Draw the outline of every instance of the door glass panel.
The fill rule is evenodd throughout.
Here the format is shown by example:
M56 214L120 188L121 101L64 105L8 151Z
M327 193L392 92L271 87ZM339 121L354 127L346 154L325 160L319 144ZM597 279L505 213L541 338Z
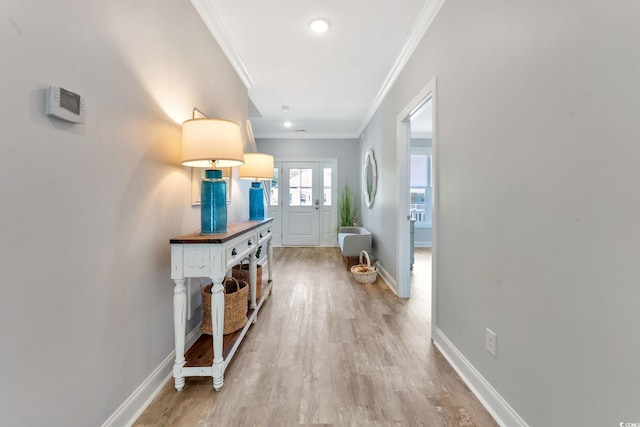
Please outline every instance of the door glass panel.
M289 206L311 206L313 197L312 188L313 169L300 168L298 169L290 169L289 175Z
M323 189L323 206L332 206L332 201L331 197L332 193L332 168L324 168Z

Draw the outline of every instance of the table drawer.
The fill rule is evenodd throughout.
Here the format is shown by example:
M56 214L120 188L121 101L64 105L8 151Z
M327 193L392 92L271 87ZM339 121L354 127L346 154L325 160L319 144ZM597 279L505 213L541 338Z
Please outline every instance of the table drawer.
M261 244L265 242L272 236L272 231L273 225L274 224L270 223L258 229L257 233L258 235L258 244Z
M257 242L257 234L252 233L247 236L243 236L243 238L232 241L226 244L226 262L227 268L231 268L233 265L237 264L252 251L256 249L258 245Z

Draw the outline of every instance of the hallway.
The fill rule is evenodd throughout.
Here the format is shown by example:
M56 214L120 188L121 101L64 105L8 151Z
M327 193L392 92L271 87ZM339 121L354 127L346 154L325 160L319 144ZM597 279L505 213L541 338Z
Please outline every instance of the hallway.
M262 310L258 323L251 329L225 375L225 384L220 393L213 391L211 378L188 378L184 391L176 393L171 380L136 422L136 426L280 426L306 425L371 426L496 426L493 420L432 344L429 337L430 287L412 285L413 297L409 300L398 299L379 277L377 283L365 285L356 283L345 269L338 248L290 248L274 248L274 291ZM416 267L412 273L413 281L430 280L430 250L416 250Z

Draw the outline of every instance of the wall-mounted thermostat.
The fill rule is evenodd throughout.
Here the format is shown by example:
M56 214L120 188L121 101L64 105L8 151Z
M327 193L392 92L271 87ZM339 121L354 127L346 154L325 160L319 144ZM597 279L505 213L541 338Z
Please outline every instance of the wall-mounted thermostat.
M46 109L46 114L64 120L74 123L84 123L85 115L85 103L83 98L77 94L60 87L49 87L47 96Z

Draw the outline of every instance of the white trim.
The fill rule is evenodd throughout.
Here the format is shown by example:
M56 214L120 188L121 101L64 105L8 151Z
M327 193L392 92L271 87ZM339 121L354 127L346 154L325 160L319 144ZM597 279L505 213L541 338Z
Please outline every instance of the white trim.
M410 247L409 219L410 215L409 208L410 203L409 194L410 181L408 172L409 168L410 144L410 119L430 98L432 103L432 117L434 133L432 140L433 163L433 178L432 227L435 234L436 224L435 206L437 191L436 167L437 159L435 155L436 139L436 122L435 118L436 104L436 79L432 78L422 89L406 106L397 117L397 163L396 176L398 177L396 194L397 218L397 233L396 237L397 251L397 269L398 295L403 298L410 297ZM437 325L436 306L437 283L435 273L435 245L432 272L432 329Z
M172 370L175 359L175 350L173 350L160 364L136 389L120 406L102 425L101 427L132 426L138 418L172 377ZM185 348L190 348L200 336L201 334L198 324L187 336L185 342Z
M399 76L404 67L435 18L435 17L446 0L431 0L426 2L407 40L393 66L379 90L362 123L359 129L359 136L363 132L369 122L382 103L389 91Z
M396 176L398 177L396 194L397 218L396 252L398 292L399 296L405 298L410 298L410 221L410 213L409 208L410 204L409 191L410 186L409 171L410 122L410 111L405 113L404 110L398 118L397 131L397 165Z
M283 132L262 132L254 130L255 137L261 139L334 139L351 139L358 140L362 132L314 132L310 131L306 132L297 132L293 131Z
M274 162L320 162L318 163L327 162L333 162L333 161L337 162L338 158L316 157L278 157L274 158Z
M432 146L432 189L433 193L432 204L432 265L431 274L432 278L431 297L431 335L434 336L438 323L438 305L437 246L437 238L439 183L439 158L437 154L438 141L437 134L437 114L436 77L434 77L411 101L397 117L397 137L396 144L397 164L396 174L397 178L396 201L398 206L396 231L397 257L398 296L406 298L410 297L411 282L410 277L410 241L409 208L410 202L408 189L410 185L409 173L410 131L410 119L412 114L419 110L430 97L432 104L432 123L433 127Z
M469 388L491 415L500 426L507 427L528 427L528 425L508 403L462 354L444 334L440 329L436 328L436 332L433 341L435 345Z
M231 40L222 23L210 2L206 0L191 0L194 7L225 54L225 55L248 90L254 83L249 73L240 56L236 50Z
M397 288L397 284L391 275L381 266L379 262L375 262L377 263L375 265L378 270L378 273L380 277L396 296L398 296Z
M437 266L438 254L437 247L438 225L439 191L439 159L438 150L440 143L437 133L438 128L437 121L437 82L435 76L432 82L432 139L432 214L432 240L431 244L432 250L432 289L431 312L431 331L432 335L439 324L438 301L439 284L437 273L438 269Z
M414 247L423 248L431 248L433 244L432 241L415 241L414 243Z

